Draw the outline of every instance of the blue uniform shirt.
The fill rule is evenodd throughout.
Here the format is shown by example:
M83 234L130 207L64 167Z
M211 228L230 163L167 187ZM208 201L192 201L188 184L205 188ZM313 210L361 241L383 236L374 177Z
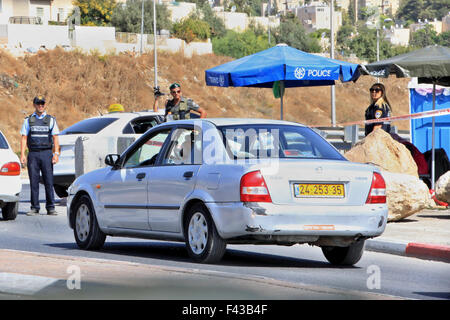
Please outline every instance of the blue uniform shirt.
M50 129L51 135L58 135L60 132L57 124L54 118L52 117L51 116L50 123ZM23 135L28 136L30 129L28 116L24 121L20 132L22 136ZM35 116L36 117L39 119L43 119L47 114L45 111L41 116L39 116L35 113L32 114L31 117Z

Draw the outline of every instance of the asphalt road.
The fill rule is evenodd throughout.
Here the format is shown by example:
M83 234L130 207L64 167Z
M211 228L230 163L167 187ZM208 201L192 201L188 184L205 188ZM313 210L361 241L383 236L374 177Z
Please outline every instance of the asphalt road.
M19 209L19 215L15 221L0 221L0 248L77 257L103 259L114 261L129 262L153 266L190 270L185 276L189 279L189 274L226 274L239 279L259 277L281 282L285 285L327 288L335 290L333 295L322 295L323 299L372 299L371 293L382 299L398 298L415 299L450 299L450 264L446 263L366 251L359 263L352 267L332 267L323 256L320 248L303 245L296 245L291 247L252 245L230 245L222 261L215 265L204 265L191 262L182 243L108 237L104 247L101 251L94 252L79 250L75 243L72 230L67 226L65 206L57 205L58 216L45 216L45 209L41 209L42 215L30 217L25 215L29 208L29 186L24 184ZM260 297L267 299L289 299L289 296L277 295L266 292ZM45 202L41 200L41 207L45 208ZM45 199L42 190L40 198ZM316 295L310 298L322 298Z

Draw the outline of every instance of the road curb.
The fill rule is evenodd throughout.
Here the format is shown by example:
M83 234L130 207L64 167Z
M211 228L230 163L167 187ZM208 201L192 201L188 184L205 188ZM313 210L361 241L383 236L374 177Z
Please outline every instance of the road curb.
M366 241L365 250L372 251L417 258L430 260L446 262L450 262L450 246L432 244L418 243L411 243L403 241L387 240L375 240L371 239Z
M431 244L413 243L408 243L407 248L406 246L405 252L407 256L413 256L422 258L426 259L437 260L446 262L450 262L450 246L438 245Z

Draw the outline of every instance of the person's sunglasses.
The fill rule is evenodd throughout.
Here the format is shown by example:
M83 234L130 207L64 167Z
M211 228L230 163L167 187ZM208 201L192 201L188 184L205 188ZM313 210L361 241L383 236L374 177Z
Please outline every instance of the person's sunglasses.
M181 90L177 90L175 91L171 91L172 94L176 94L181 93Z
M43 102L38 102L40 103L35 103L40 106L44 106L46 104Z
M383 90L379 89L380 88L372 88L369 90L372 94L372 92L376 92L377 93Z

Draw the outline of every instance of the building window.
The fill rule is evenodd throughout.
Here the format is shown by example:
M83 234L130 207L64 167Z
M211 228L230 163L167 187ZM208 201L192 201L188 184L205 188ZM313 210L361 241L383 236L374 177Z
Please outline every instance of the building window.
M63 22L65 20L64 9L65 8L58 8L57 19L58 22Z
M42 20L43 20L44 14L44 8L42 7L37 7L36 10L36 16L40 18Z

